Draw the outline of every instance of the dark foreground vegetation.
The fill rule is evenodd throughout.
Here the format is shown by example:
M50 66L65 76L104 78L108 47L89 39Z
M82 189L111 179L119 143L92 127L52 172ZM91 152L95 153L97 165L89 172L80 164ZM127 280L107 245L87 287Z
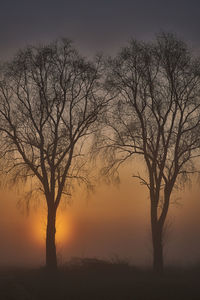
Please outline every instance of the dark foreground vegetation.
M86 259L73 262L61 267L56 274L46 272L45 269L11 269L0 268L0 300L30 300L61 299L74 300L78 299L95 300L114 300L118 299L123 300L133 299L140 300L145 299L152 300L195 299L200 299L200 288L199 284L200 266L186 269L166 269L165 273L161 276L155 276L151 271L138 269L125 263L116 263Z

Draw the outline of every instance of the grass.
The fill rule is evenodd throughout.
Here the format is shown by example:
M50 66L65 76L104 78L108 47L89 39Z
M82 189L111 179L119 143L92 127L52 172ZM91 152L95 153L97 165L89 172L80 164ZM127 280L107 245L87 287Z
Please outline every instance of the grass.
M0 269L0 300L79 300L145 300L175 300L173 299L182 300L186 299L195 300L200 299L200 288L199 283L200 271L199 267L188 269L179 269L171 268L166 270L165 274L159 277L154 275L150 270L140 270L124 262L110 262L94 259L85 259L83 260L75 260L61 267L56 274L49 274L43 269L37 269L33 270L25 269Z

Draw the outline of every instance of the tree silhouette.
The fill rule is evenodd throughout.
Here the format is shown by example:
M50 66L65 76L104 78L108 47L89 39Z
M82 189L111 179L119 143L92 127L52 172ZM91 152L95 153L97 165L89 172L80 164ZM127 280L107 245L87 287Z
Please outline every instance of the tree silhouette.
M106 155L108 164L104 169L107 174L114 173L123 162L136 155L142 157L145 164L148 176L137 174L134 169L134 177L139 178L140 182L148 188L151 204L150 209L153 252L153 269L159 273L163 271L163 230L169 207L172 192L180 180L185 178L187 174L194 171L194 166L192 162L196 155L200 139L199 135L200 125L200 69L199 61L193 58L186 45L171 34L162 33L154 43L149 44L132 40L128 46L122 50L116 58L108 60L107 89L115 95L115 102L107 115L106 125L108 126L110 135L104 138L104 145L107 149Z
M69 40L64 40L45 46L29 47L19 52L13 60L1 68L0 94L0 109L1 129L6 159L6 170L16 180L32 178L36 178L40 189L45 196L47 207L46 252L46 266L52 270L57 268L55 237L56 229L56 213L62 197L69 194L73 179L82 180L88 185L88 178L83 176L82 172L85 167L84 152L88 145L88 137L96 131L95 122L106 105L106 101L99 92L100 88L99 77L101 65L100 57L93 63L88 62L79 55Z

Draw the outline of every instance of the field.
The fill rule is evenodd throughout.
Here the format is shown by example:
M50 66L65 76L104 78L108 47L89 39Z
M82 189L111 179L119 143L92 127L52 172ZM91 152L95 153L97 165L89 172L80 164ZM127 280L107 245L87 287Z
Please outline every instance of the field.
M84 259L81 263L69 264L61 267L56 274L49 274L43 269L26 269L0 268L0 300L43 300L47 299L60 300L98 300L158 300L191 299L200 299L200 286L199 282L200 272L200 268L182 269L167 269L162 276L156 276L149 270L140 270L134 267L124 263L110 263L98 260Z

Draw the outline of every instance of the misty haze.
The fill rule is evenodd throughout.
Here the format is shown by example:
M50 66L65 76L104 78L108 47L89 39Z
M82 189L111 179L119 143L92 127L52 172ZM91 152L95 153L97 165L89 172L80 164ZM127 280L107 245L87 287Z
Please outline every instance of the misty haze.
M109 300L148 299L170 300L179 299L200 299L199 275L200 271L200 223L199 219L200 203L200 42L199 28L200 6L196 1L169 1L164 4L159 1L104 1L39 1L19 1L2 2L0 16L0 239L0 300L89 299Z

